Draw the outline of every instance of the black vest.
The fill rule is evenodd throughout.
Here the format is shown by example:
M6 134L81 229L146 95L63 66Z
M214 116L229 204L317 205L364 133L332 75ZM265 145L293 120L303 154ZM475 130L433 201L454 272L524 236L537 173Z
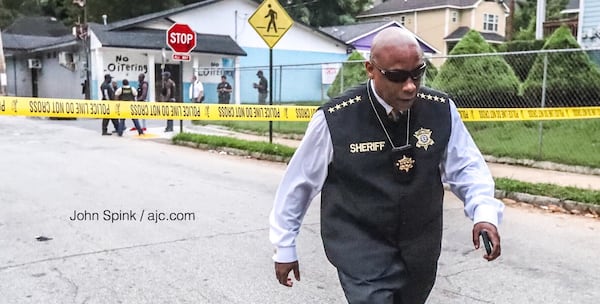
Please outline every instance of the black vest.
M137 93L138 101L145 101L145 97L143 100L138 98L141 98L143 92L143 88L144 84L148 84L147 83L146 81L141 81L143 82L140 82L138 87L137 89Z
M135 97L133 94L133 89L130 87L123 87L120 89L122 89L120 97L120 100L127 101L132 101L136 98Z
M334 99L323 106L334 149L333 159L328 169L328 175L321 193L321 232L325 250L330 262L344 272L357 277L369 277L380 273L398 257L397 243L417 237L430 223L441 220L444 189L442 184L439 165L445 152L451 131L450 109L447 95L427 88L421 88L410 111L409 143L413 146L407 160L415 161L405 169L412 174L409 181L398 181L396 157L392 158L391 146L374 111L367 92L367 86L363 86L348 90L343 96ZM396 147L406 144L406 112L397 123L388 118L385 110L371 93L373 104Z

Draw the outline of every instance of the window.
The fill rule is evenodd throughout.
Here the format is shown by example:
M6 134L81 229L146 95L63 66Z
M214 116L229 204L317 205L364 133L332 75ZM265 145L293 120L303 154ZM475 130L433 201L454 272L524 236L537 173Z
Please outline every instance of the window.
M497 32L498 30L498 15L486 14L484 14L483 23L483 30L486 31Z
M458 12L456 11L452 11L451 18L452 23L456 23L458 20Z

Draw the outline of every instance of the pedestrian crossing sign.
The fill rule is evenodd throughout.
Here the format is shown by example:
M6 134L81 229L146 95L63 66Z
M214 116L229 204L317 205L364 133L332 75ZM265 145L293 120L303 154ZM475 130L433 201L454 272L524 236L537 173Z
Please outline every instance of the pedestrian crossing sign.
M292 26L294 22L277 0L264 0L248 20L249 23L270 48L273 48L275 45L281 38Z

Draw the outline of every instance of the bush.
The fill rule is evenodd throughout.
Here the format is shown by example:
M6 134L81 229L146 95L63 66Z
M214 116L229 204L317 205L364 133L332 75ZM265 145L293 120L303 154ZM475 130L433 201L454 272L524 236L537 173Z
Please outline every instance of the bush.
M427 59L425 59L425 60L427 67L424 79L423 80L422 85L427 86L431 86L432 83L436 77L438 73L438 69Z
M544 57L547 57L546 86L546 94L545 98L546 106L588 106L600 104L600 95L598 88L600 81L600 72L584 51L577 50L572 52L556 52L540 53L537 57L533 66L523 86L523 94L526 99L541 106L544 69ZM579 49L580 47L570 31L566 26L560 26L544 44L543 50L562 49Z
M444 91L450 94L458 107L520 107L520 99L518 98L519 82L514 72L502 57L489 56L473 56L449 58L441 67L437 76L432 84L434 88ZM491 53L495 52L477 31L471 30L461 40L452 51L450 55Z
M364 63L365 59L358 51L354 51L348 58L346 63L343 63L343 66L332 84L329 88L327 92L328 97L331 98L335 97L341 94L343 89L347 89L355 86L362 83L366 82L367 78ZM343 77L343 86L342 83L342 75Z
M536 54L530 53L532 54L511 54L505 57L506 62L509 64L521 82L525 81L532 66L536 58ZM498 51L503 53L514 52L534 51L538 51L543 48L545 41L543 40L517 40L503 43L498 47Z

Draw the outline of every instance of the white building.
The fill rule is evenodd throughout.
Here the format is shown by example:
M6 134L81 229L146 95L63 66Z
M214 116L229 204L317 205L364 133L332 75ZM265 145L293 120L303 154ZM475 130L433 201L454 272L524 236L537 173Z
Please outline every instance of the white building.
M141 72L147 73L146 79L151 85L149 94L151 100L156 100L160 71L164 69L170 71L176 81L183 90L177 90L184 102L189 100L187 93L192 73L198 72L205 88L206 103L217 103L216 87L222 74L226 74L234 89L232 102L257 103L257 92L251 85L257 81L256 70L261 69L270 80L269 65L269 48L248 22L248 18L258 9L258 3L248 0L207 0L181 7L107 24L89 24L89 53L68 50L73 53L72 74L68 79L75 78L77 85L86 79L86 57L90 60L90 71L91 99L98 99L98 92L105 73L109 73L117 80L128 79L133 86L137 86L137 75ZM274 101L294 102L322 100L327 89L323 84L320 63L345 61L349 50L345 42L315 28L296 22L272 49L273 71L271 87ZM187 62L172 61L172 53L166 43L166 31L174 23L188 24L197 34L197 46L191 53L191 60ZM38 90L38 96L63 97L82 96L81 87L69 86L69 93L61 91L56 95L49 96ZM26 55L18 57L22 65L30 57L48 57L27 48ZM10 90L11 94L24 96L33 95L32 91ZM83 47L82 41L71 38L68 46ZM42 81L63 84L63 79L52 77ZM301 66L306 64L315 64L306 68L289 68L294 65ZM43 67L47 65L44 59L40 73L47 74ZM52 60L59 61L51 56Z

